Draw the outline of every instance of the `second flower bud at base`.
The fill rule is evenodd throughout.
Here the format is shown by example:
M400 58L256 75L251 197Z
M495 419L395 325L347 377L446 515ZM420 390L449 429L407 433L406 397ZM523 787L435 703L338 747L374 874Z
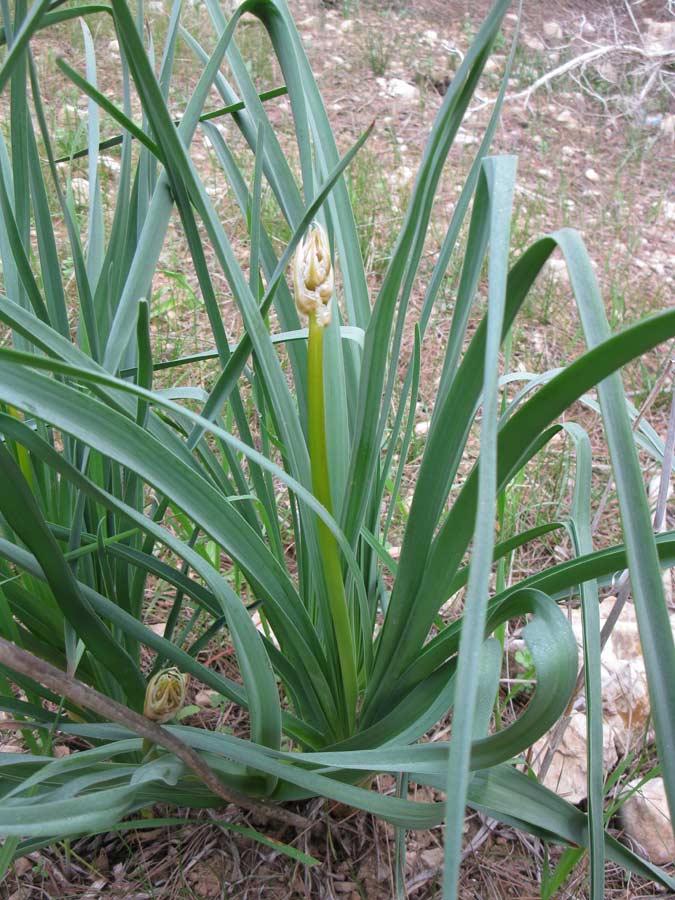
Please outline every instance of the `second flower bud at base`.
M158 672L151 678L147 685L144 708L144 715L149 719L160 724L164 723L174 718L184 705L187 691L188 677L176 668L172 667Z

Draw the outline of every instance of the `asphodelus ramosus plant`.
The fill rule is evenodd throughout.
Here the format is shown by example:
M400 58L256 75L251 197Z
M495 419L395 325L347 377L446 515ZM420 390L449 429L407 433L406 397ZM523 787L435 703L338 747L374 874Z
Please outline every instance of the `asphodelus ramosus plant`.
M10 336L0 349L1 705L22 735L26 752L1 754L2 865L38 846L114 827L125 816L156 803L195 808L222 803L189 760L207 765L225 791L281 812L286 801L322 796L370 812L404 831L445 825L444 897L455 897L466 806L549 841L589 848L592 897L602 898L605 857L672 888L673 880L604 831L598 590L627 566L644 650L657 748L671 806L675 806L675 654L659 572L675 554L673 534L654 536L619 368L675 335L672 309L611 335L591 262L577 232L565 229L535 242L510 266L508 245L517 167L513 157L489 157L507 77L462 188L415 321L410 306L441 172L509 4L497 1L453 78L427 142L405 215L378 292L370 297L344 172L370 132L340 159L316 83L284 0L248 0L227 21L216 0L206 0L216 48L206 53L174 3L161 55L149 43L141 4L132 12L124 0L88 5L3 3L5 52L0 75L6 119L0 146L0 316ZM564 369L538 377L503 404L499 351L547 258L558 248L564 256L587 350ZM87 97L88 214L80 221L62 185L32 47L65 21L84 32L84 72L57 59L62 73ZM195 357L161 360L154 355L150 324L153 276L174 214L203 303L203 353L219 366L208 392L184 387ZM572 596L582 603L588 722L588 813L571 806L524 772L525 751L563 715L580 670L576 644L559 602ZM562 431L576 460L574 493L567 518L501 539L495 527L497 502L513 478ZM411 445L425 334L459 238L464 249L442 372L408 514L401 524L393 516ZM591 446L585 431L562 414L595 387L613 467L625 543L610 550L593 550L590 523ZM536 673L536 688L520 716L501 729L490 728L502 666L501 628L515 618L526 622L522 630ZM239 737L180 724L160 725L184 700L187 677L247 711L250 733ZM491 579L496 562L555 528L568 530L574 557L507 587ZM237 254L189 152L200 130L209 138L225 190L237 201L249 237L247 261ZM234 40L243 13L258 17L268 33L285 83L259 96ZM100 91L91 21L111 18L119 43L121 100ZM100 109L118 124L120 171L104 205L99 175ZM168 100L178 40L192 55L199 79L177 123ZM293 115L301 188L265 110L286 89ZM146 587L161 583L174 597L163 637L143 624ZM215 90L250 150L250 168L211 121L207 102ZM273 195L292 237L279 256L261 216L263 189ZM234 680L200 662L202 649L215 640L232 645L240 677ZM221 314L221 272L244 325L241 337L227 333ZM77 736L77 750L61 759L51 753L55 733ZM424 735L451 712L450 741L423 742ZM408 784L437 788L438 803L409 800ZM469 338L479 281L487 296L486 312ZM373 775L396 775L399 793L378 794ZM479 458L466 477L459 475L470 435ZM393 527L402 530L398 562L385 551ZM162 734L182 741L184 760L163 747ZM71 258L75 283L67 300L63 260ZM460 596L450 625L439 617L439 609ZM402 358L403 335L415 331L413 351ZM134 94L143 110L140 122L131 115Z

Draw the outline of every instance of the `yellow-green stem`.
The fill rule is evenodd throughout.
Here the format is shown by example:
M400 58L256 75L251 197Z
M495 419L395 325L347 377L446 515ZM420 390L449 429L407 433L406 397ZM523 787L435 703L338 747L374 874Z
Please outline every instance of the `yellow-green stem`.
M356 662L349 613L343 580L338 545L334 535L322 520L318 520L318 535L340 667L347 733L353 732L355 723L357 688ZM328 511L332 513L332 506L325 429L325 414L323 372L323 325L318 323L315 313L309 316L308 361L308 429L313 491L316 497Z

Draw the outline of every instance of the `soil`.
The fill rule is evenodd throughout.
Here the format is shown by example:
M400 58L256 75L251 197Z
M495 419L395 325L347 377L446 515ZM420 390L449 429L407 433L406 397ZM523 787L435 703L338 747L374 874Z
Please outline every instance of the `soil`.
M620 0L552 0L545 4L525 0L520 53L495 142L494 151L519 155L518 217L514 225L515 244L570 224L580 229L588 245L616 328L671 303L675 273L675 189L672 179L675 145L667 118L674 115L673 57L661 59L652 85L645 89L655 62L625 48L641 45L651 18L671 22L665 0L644 0L630 5ZM387 900L395 896L395 837L391 827L348 809L319 801L304 811L322 824L309 834L262 830L314 856L320 864L309 868L249 839L212 826L222 813L202 813L203 824L106 835L77 842L68 855L61 846L20 861L0 889L0 896L18 900L30 898L223 898ZM392 227L401 211L428 134L457 64L489 3L464 0L399 0L392 2L291 0L290 6L314 68L332 124L344 151L374 118L376 127L367 147L374 181L382 182L372 197L370 279L377 284ZM546 851L542 842L474 814L467 819L461 900L539 899ZM527 327L514 344L514 365L548 367L572 357L582 344L564 272L553 266L533 305ZM504 45L497 50L497 69L485 79L462 131L463 143L453 149L434 217L433 237L443 236L472 150L487 121L515 24L507 18ZM430 900L441 896L442 832L437 830L407 836L405 878L410 900ZM448 321L442 305L425 342L420 422L439 373ZM578 67L569 76L549 81L528 97L518 96L538 78L570 59L606 42L618 45L604 69ZM675 897L608 864L606 898ZM586 898L586 870L583 862L556 898ZM390 96L391 79L399 79L417 91L412 101ZM239 824L257 825L251 817L229 808L221 817ZM652 378L663 360L655 354L645 363ZM282 101L276 114L281 128L289 115ZM422 280L412 303L421 304L425 285ZM659 428L666 412L657 406L654 425ZM562 851L551 848L549 864L553 865Z

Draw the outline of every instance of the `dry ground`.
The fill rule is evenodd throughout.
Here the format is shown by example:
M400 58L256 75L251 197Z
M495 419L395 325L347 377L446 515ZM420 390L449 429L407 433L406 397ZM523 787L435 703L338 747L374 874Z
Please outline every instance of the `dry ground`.
M614 328L672 303L675 254L673 164L675 160L672 60L645 57L643 37L649 16L668 21L667 0L628 3L563 0L542 4L526 0L520 48L495 150L519 155L519 186L513 241L515 254L537 236L567 224L580 228L594 259ZM390 2L292 0L290 5L314 66L333 126L344 150L375 117L375 133L350 173L350 185L373 286L380 277L428 131L461 53L487 4L458 0L397 0ZM247 839L205 824L93 838L20 861L0 895L13 898L199 898L340 898L378 900L393 897L393 830L346 809L317 804L311 809L322 824L310 834L274 833L321 861L311 870ZM540 842L473 816L468 822L462 898L539 898L544 849ZM512 367L535 372L571 358L580 346L578 324L564 272L555 261L530 302L514 341ZM510 19L491 72L487 74L451 158L439 198L423 273L429 272L472 150L488 117L514 24ZM192 351L199 343L199 312L191 301L190 280L178 282L178 250L169 248L157 289L166 288L167 304L154 329L165 354ZM438 831L408 836L407 883L410 898L425 900L439 896L442 836ZM421 443L441 360L457 272L449 272L446 293L425 342L418 436ZM263 38L253 23L242 28L242 47L263 87L277 82ZM608 899L669 896L656 888L608 867ZM547 73L598 46L616 46L596 63L576 66L525 97L522 92ZM655 356L630 371L635 404L642 402L663 360ZM40 47L40 63L48 68L51 53L66 51L78 67L82 56L64 29L61 46ZM418 89L412 102L390 97L386 85L395 77ZM567 492L563 467L551 468L550 503L558 503ZM560 897L585 897L583 866ZM650 410L654 423L661 431L668 404L664 394ZM288 106L281 100L274 113L281 134L288 125ZM206 17L199 4L184 14L188 27ZM184 45L179 52L188 91L191 59ZM72 138L64 111L55 114L66 142ZM517 567L530 571L541 562L533 556L518 558ZM161 30L161 7L150 3L149 20ZM198 719L206 725L223 712L206 709ZM283 228L270 211L270 226L283 241ZM255 825L232 809L224 817ZM600 466L596 474L599 492L608 473ZM425 286L423 277L412 302L421 303ZM566 547L553 545L542 552L561 556ZM533 499L522 515L537 515ZM59 104L59 81L55 80L55 109ZM208 147L196 152L208 163Z

